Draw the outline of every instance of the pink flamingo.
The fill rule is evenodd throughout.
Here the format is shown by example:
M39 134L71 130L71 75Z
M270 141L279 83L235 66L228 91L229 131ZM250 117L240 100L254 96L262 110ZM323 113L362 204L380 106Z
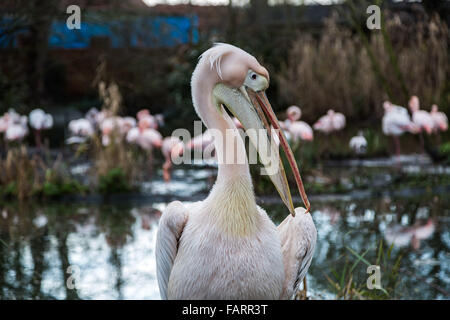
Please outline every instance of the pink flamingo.
M435 132L440 132L438 131L444 132L448 130L448 119L445 113L438 111L438 106L435 104L433 104L432 107L430 114L433 120L434 125L433 127Z
M145 129L150 128L157 130L160 124L162 125L164 123L164 119L162 115L160 114L155 115L155 116L151 115L148 109L141 109L137 114L138 126Z
M125 117L121 118L121 120L119 124L120 128L120 132L124 135L126 135L132 128L136 127L137 123L135 118L131 117L127 116L129 117Z
M14 109L10 109L3 117L2 124L3 129L7 129L3 132L5 132L5 139L10 142L17 141L22 141L28 134L28 126L27 128L28 121L28 117L19 115Z
M213 142L214 139L212 133L211 135L211 131L207 129L205 132L194 137L188 142L188 147L191 149L195 149L202 150Z
M53 118L51 114L46 113L41 109L37 108L30 112L29 117L29 121L30 125L35 131L35 139L37 148L41 148L41 131L50 129L53 125Z
M20 124L13 123L8 126L8 127L5 134L5 139L8 141L12 142L17 141L21 141L27 136L28 132L28 131L27 127Z
M393 136L397 156L400 156L400 145L399 136L407 132L416 133L416 127L412 121L406 109L402 107L394 105L388 101L383 102L384 114L382 121L382 129L384 134L389 136Z
M410 99L408 104L412 114L412 120L416 125L420 131L424 131L428 134L432 134L434 127L434 123L433 119L430 114L426 111L424 110L420 110L420 105L419 98L416 96L412 96Z
M163 166L163 175L164 181L169 182L171 178L170 170L172 167L172 158L183 155L184 148L182 143L179 138L172 136L163 139L161 149L163 155L165 159Z
M327 114L319 118L319 119L313 126L315 130L321 131L327 134L334 131L338 131L343 129L345 127L346 123L346 119L344 115L341 113L333 111L335 110L329 109L331 110L328 110Z
M110 137L114 130L120 130L122 122L122 118L115 116L117 117L110 117L103 120L100 124L100 128L102 135L102 142L103 146L107 146L109 145L111 141Z
M93 135L94 133L94 129L92 124L88 119L80 118L82 119L71 120L68 125L69 131L70 131L72 135L84 137L89 137Z
M127 142L134 143L138 145L143 149L150 152L153 148L160 148L162 144L162 136L157 130L151 129L142 129L138 127L134 127L128 131L126 138Z
M313 130L310 125L303 121L298 121L301 117L301 109L296 106L290 106L287 110L287 117L288 119L284 121L284 128L289 134L290 138L294 141L298 141L299 139L307 141L313 141Z

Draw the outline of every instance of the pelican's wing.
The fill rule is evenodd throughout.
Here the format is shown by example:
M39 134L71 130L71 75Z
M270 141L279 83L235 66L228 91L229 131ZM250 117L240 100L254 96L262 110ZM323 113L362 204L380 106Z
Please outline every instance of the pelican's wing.
M170 275L177 252L178 248L178 243L188 218L188 212L185 206L180 201L175 201L170 203L163 213L159 222L156 244L156 254L157 278L161 296L162 299L167 299L167 289Z
M314 252L317 236L317 232L310 213L305 214L305 208L295 208L295 217L288 215L286 219L278 226L278 232L280 237L282 249L285 274L285 279L283 287L282 299L288 299L292 298L293 294L299 290L299 287L310 266Z

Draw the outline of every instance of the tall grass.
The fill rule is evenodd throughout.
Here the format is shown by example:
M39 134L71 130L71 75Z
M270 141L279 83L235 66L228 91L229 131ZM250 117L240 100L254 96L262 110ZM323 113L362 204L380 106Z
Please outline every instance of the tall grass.
M303 107L304 119L314 121L330 107L342 112L352 119L378 119L384 114L380 103L389 98L396 104L406 105L405 93L401 86L406 85L408 93L418 95L423 105L427 110L432 103L439 103L442 109L448 110L450 103L448 93L447 77L449 72L448 35L448 26L437 16L428 17L425 13L418 17L415 23L404 21L397 15L384 11L384 31L375 30L365 35L369 48L365 46L361 35L344 26L338 25L336 13L327 19L320 38L314 38L308 34L299 35L290 48L286 64L276 76L279 83L279 93L286 104L298 104ZM404 85L395 71L393 61L397 63ZM374 58L381 76L374 72ZM369 54L373 54L372 60Z
M359 253L347 246L347 253L340 258L344 260L339 269L331 268L330 273L324 275L329 283L332 290L336 295L336 299L354 300L391 299L395 297L395 292L396 288L399 283L399 273L403 256L403 252L393 253L393 245L387 247L382 239L377 246L369 247L364 253ZM365 272L367 267L372 265L379 266L381 273L380 281L380 288L369 289L367 285L367 279L370 275Z
M79 183L71 178L68 168L63 162L60 155L54 160L50 159L46 159L37 154L30 156L26 147L22 145L9 149L5 159L0 159L0 197L9 198L16 198L20 200L24 200L36 196L40 196L44 198L55 197L65 194L78 194L84 192L85 188Z
M102 139L100 131L91 138L91 151L94 161L93 171L97 178L97 182L100 192L105 193L125 191L129 190L133 182L139 180L139 172L137 164L139 159L134 153L130 145L126 143L124 134L121 133L117 126L110 134L109 143L106 147L102 143ZM98 82L98 90L99 96L103 103L101 108L107 111L108 116L113 117L118 115L122 107L122 95L118 86L115 81L110 81L108 85L100 79L105 77L105 72L104 68L105 62L101 62L97 70L97 76L94 82Z

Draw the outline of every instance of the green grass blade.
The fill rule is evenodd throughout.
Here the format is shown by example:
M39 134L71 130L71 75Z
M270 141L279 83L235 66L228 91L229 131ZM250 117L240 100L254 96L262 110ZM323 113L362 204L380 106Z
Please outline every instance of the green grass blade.
M347 250L348 250L354 255L358 258L362 259L360 260L362 261L368 266L372 265L370 264L372 263L369 263L366 259L351 248L347 246L346 245ZM371 248L367 249L368 250Z

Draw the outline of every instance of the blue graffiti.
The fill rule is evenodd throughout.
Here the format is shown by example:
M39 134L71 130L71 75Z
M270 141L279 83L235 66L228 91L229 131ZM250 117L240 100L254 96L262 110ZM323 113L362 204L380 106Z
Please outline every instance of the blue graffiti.
M132 20L103 22L81 21L81 29L68 29L65 22L57 21L53 22L49 38L49 48L81 49L90 47L93 40L98 39L108 39L109 43L112 48L122 48L126 47L143 48L170 47L187 43L197 43L199 38L198 31L198 18L195 14L191 16L182 16L142 18L137 18ZM0 47L17 47L18 43L17 38L26 31L17 31L11 36L0 38ZM0 35L3 34L0 25Z

